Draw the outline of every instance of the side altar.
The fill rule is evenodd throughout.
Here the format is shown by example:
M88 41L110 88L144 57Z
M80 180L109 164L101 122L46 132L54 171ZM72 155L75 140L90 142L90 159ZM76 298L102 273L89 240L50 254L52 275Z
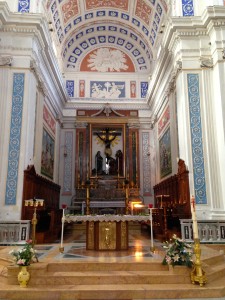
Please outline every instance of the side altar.
M150 219L150 215L96 215L74 216L68 215L70 216L65 216L65 222L86 222L86 250L127 250L129 247L129 229L128 222L148 222Z

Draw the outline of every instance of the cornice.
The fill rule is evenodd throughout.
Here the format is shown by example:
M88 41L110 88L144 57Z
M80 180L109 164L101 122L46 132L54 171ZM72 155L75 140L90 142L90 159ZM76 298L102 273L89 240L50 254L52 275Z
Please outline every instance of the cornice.
M105 102L101 103L93 103L91 100L90 103L81 103L67 102L64 108L65 109L78 109L93 110L93 109L97 110L101 110ZM110 103L110 106L115 110L125 110L123 109L130 110L149 110L149 106L146 104L141 104L135 103L137 104L129 103L121 104L114 103Z

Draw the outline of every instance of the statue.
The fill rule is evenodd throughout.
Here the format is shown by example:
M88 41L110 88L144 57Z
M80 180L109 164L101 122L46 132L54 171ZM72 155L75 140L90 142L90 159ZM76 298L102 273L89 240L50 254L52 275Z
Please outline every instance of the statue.
M101 155L101 152L99 151L97 151L97 153L95 157L96 161L96 170L97 174L101 174L103 169L103 159Z
M121 150L117 150L116 154L116 158L117 172L119 175L123 175L123 154Z

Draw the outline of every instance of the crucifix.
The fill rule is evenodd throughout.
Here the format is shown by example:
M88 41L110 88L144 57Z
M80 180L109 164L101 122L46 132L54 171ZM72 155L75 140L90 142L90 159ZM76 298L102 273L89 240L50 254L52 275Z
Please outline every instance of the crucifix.
M104 143L105 147L104 151L105 157L106 155L105 162L106 174L110 174L110 172L115 172L115 162L116 162L114 158L112 158L112 152L111 145L114 140L119 136L121 136L121 132L119 130L111 129L107 127L106 128L98 130L99 131L96 130L93 134L97 136L99 140L100 140Z
M115 130L110 130L110 128L106 128L99 132L95 132L94 135L98 135L97 136L100 140L104 142L105 146L105 154L107 158L111 156L112 154L111 143L115 140L117 136L121 136L121 133Z

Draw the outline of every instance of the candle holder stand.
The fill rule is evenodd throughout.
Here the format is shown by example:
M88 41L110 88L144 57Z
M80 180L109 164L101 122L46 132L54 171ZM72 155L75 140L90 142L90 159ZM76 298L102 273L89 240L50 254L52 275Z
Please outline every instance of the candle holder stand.
M33 216L31 221L32 227L32 246L34 249L34 247L36 243L36 226L38 221L37 220L37 215L36 211L38 206L42 206L44 205L44 201L43 199L39 199L33 198L34 199L26 200L25 199L25 204L26 208L28 206L34 207L34 209ZM34 256L37 262L38 262L38 258L36 254Z
M150 250L153 254L155 251L155 249L153 235L153 215L152 211L153 209L151 206L149 209L150 215L149 213L150 218L150 222L151 236L151 243Z
M193 269L191 272L191 281L193 284L197 283L201 286L203 286L207 281L206 274L205 276L205 271L203 271L200 257L201 257L200 239L194 239L194 253L196 258L194 264Z

